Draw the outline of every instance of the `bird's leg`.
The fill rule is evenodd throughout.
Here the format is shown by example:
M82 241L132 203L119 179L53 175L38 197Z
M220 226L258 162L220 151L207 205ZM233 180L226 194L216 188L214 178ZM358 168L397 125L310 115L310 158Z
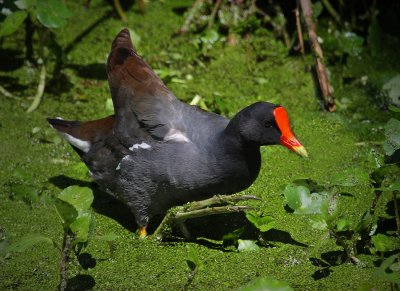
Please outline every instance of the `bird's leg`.
M146 228L148 227L144 226L141 226L138 231L138 234L139 238L143 238L147 237L147 232Z
M222 214L253 209L251 206L236 205L236 203L245 200L261 200L258 197L249 195L216 195L208 199L189 203L185 205L173 208L169 210L161 223L154 233L154 234L158 239L162 239L166 235L170 234L171 230L171 225L174 224L178 225L185 238L189 239L191 236L184 222L189 219L218 214ZM222 205L224 206L217 206Z

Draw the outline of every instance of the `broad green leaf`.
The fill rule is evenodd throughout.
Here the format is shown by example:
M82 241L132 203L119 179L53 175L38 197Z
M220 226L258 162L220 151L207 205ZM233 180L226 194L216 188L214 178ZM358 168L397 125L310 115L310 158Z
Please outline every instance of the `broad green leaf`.
M13 3L18 7L18 8L22 10L26 10L32 7L36 4L36 0L18 0Z
M55 203L56 209L61 218L63 222L63 225L65 229L69 229L71 224L72 223L73 223L78 216L78 211L70 204L60 199L56 199L54 203Z
M239 252L250 251L255 251L259 249L259 247L255 242L254 240L246 240L238 239L238 246L237 248Z
M31 185L23 184L21 185L12 185L11 187L11 191L15 198L22 200L27 203L35 203L39 201L40 200L39 196L38 189Z
M365 170L361 168L349 168L351 169L346 169L338 173L337 173L331 178L331 182L333 185L344 186L350 187L358 185L366 185L370 184L370 180L369 173Z
M400 110L400 75L396 75L388 81L383 85L382 90L385 91L388 95L391 104L397 106L397 109Z
M311 223L311 226L316 229L321 230L326 230L328 229L328 225L326 221L323 217L314 217L310 219Z
M16 11L9 15L8 15L2 23L0 27L0 37L10 35L14 33L21 25L26 18L28 14L26 11Z
M349 223L347 219L343 218L336 220L336 229L339 231L343 231L347 229L349 225Z
M284 281L280 281L269 277L260 277L250 282L250 283L243 287L238 290L245 291L294 291L294 290L288 283Z
M313 16L315 19L319 17L319 16L323 10L323 6L321 2L320 1L316 1L318 2L313 3Z
M77 218L71 223L70 228L75 235L74 242L78 243L81 242L87 242L89 237L89 233L91 221L91 216L92 216L90 212L81 215Z
M58 199L59 199L71 205L80 213L84 212L89 209L94 199L93 194L91 189L87 187L71 186L66 188L59 194Z
M398 249L400 249L400 238L387 236L383 234L378 234L373 236L372 236L371 240L377 250L382 252L391 251Z
M50 244L56 246L56 245L52 239L46 236L45 236L38 234L29 234L22 237L22 238L15 242L5 247L6 248L2 251L5 253L16 252L23 252L32 247L36 245L43 244Z
M376 188L376 190L387 191L400 191L400 181L397 181L395 182L388 187L384 188Z
M287 203L290 208L293 209L295 214L321 214L324 203L322 203L327 201L327 196L316 193L310 193L310 191L307 187L303 186L298 186L290 184L284 189L284 195Z
M61 0L37 0L36 10L38 19L45 27L50 28L58 28L64 26L66 23L66 19L72 15L70 11Z
M386 155L390 156L393 155L396 150L400 149L400 120L395 119L391 118L385 127L385 133L386 139L383 145L383 148L386 154Z
M400 272L396 271L398 267L399 261L396 264L396 259L398 260L398 254L395 254L384 260L380 267L378 267L374 273L374 275L383 280L391 283L400 284Z
M259 216L255 214L249 212L247 213L246 214L246 218L258 229L262 232L265 232L273 228L275 224L275 219L270 216Z
M357 56L361 54L363 50L363 45L364 39L356 34L352 32L344 32L340 40L341 40L341 47L344 52L354 56Z

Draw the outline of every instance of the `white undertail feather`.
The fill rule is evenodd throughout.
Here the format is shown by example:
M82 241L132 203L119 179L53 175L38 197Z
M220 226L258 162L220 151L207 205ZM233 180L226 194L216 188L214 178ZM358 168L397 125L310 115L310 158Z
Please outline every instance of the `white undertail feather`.
M64 138L72 145L77 148L86 153L90 150L91 144L89 141L82 140L72 136L66 133L57 131L63 138Z

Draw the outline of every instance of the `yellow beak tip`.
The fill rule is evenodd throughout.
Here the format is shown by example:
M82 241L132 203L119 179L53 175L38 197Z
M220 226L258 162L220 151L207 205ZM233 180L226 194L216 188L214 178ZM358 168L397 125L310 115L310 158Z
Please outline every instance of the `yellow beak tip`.
M308 154L305 148L303 147L305 146L297 146L293 147L293 150L298 154L303 157L308 158Z

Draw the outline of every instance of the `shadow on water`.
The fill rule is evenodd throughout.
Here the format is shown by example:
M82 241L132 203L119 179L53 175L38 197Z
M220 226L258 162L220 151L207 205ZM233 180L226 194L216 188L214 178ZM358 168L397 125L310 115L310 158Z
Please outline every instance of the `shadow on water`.
M66 290L72 291L75 290L83 291L84 290L92 290L95 285L95 281L93 277L89 275L83 274L79 274L67 280L67 286Z
M137 227L135 220L133 215L129 209L126 205L105 192L100 190L97 185L91 182L82 181L77 179L72 178L62 175L51 177L49 180L51 183L61 189L71 186L76 185L82 187L88 187L92 189L94 196L94 200L92 206L94 210L98 213L106 216L116 221L125 228L132 232L136 231Z
M70 64L66 65L66 68L69 68L73 70L77 73L79 77L87 79L106 80L107 80L106 68L106 64L95 63L93 64L84 65Z
M211 248L221 248L221 244L211 242L208 240L224 241L226 236L236 232L240 239L251 240L257 240L261 239L271 245L276 242L304 247L308 246L292 238L289 232L276 229L272 229L266 232L262 233L247 219L245 213L241 212L235 212L231 213L214 215L187 220L185 224L193 238L198 238L194 241ZM48 180L53 184L61 189L74 185L92 188L94 195L93 208L98 213L113 219L129 231L133 232L137 230L137 225L133 215L130 210L125 204L103 191L94 183L79 180L62 175L53 177ZM172 228L172 238L168 238L166 242L174 242L184 240L178 226L174 225ZM150 234L154 232L163 218L161 215L153 218L148 228Z

